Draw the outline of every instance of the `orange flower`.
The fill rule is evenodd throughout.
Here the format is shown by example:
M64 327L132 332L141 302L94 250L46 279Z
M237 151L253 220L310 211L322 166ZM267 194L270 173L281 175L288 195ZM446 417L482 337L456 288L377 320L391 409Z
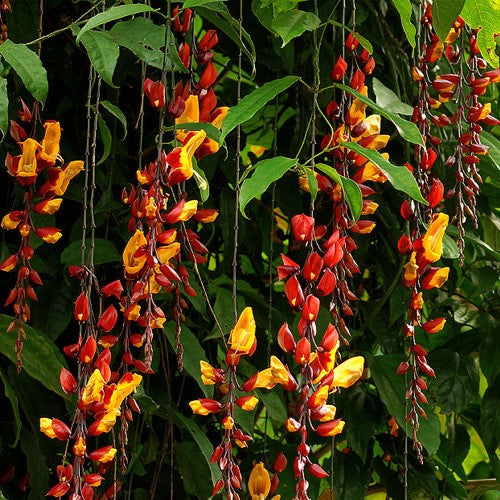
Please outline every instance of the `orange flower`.
M436 318L432 320L430 320L423 324L422 327L426 333L430 334L434 334L437 333L443 329L445 325L446 321L446 319L441 317L442 318Z
M81 435L77 440L73 447L73 451L74 455L81 457L85 455L86 449L86 443L83 437Z
M406 287L410 287L414 285L417 279L419 266L416 263L416 252L412 252L410 259L404 266L405 271L403 277L403 282Z
M346 388L352 386L362 375L364 368L364 358L361 356L356 356L343 362L334 369L334 374L333 387L341 387Z
M341 433L344 427L345 423L342 419L337 419L318 425L317 430L318 435L325 437L331 437L337 435Z
M25 181L30 183L34 181L37 175L37 162L36 155L41 147L39 143L31 138L29 138L20 144L22 148L22 154L19 160L16 176L24 179Z
M252 411L255 407L257 404L259 400L254 396L246 395L248 396L243 396L239 398L235 401L238 406L244 410L248 411Z
M133 275L139 272L144 265L147 259L146 254L136 256L137 251L142 247L146 245L147 241L142 230L137 229L134 234L129 240L123 252L123 260L126 274Z
M192 409L193 413L206 416L211 413L219 412L222 408L222 404L215 400L204 398L194 400L189 403L189 405Z
M121 405L125 398L135 391L138 386L142 380L142 376L136 373L126 372L122 377L118 383L110 398L109 403L106 404L106 410L115 410L119 411Z
M168 174L168 181L169 185L174 185L189 179L193 176L193 171L192 158L195 152L203 142L206 136L206 132L202 130L188 134L181 147L176 147L167 155L166 160L171 168Z
M422 288L424 289L439 288L447 281L450 269L449 267L445 267L441 268L431 268L425 276L422 281Z
M435 216L422 240L423 254L423 258L426 262L431 263L435 262L441 258L442 252L442 243L446 228L448 224L449 216L443 213L440 213Z
M273 375L271 367L266 369L258 372L253 376L249 380L243 384L243 389L247 392L253 390L257 388L261 388L272 389L276 385L276 381Z
M92 403L101 401L104 395L104 388L105 382L99 369L95 369L89 379L82 393L80 400L84 407L89 407Z
M270 491L271 485L270 477L268 472L265 468L262 462L258 462L260 463L255 464L250 475L248 482L248 490L251 496L251 500L264 500L268 495Z
M41 150L38 158L44 162L46 166L53 166L57 159L59 153L61 133L61 128L59 122L55 121L48 121L44 123L45 134L41 144Z
M232 351L240 355L244 355L249 354L253 347L256 339L255 334L256 326L253 314L253 311L251 307L246 307L241 314L234 328L231 332L229 342Z
M1 224L1 228L7 230L15 229L20 224L22 216L24 215L24 212L20 211L14 211L5 215L2 219Z
M58 196L62 196L66 191L70 181L84 169L84 161L72 161L65 166L64 168L56 167L49 169L49 178L50 180L43 185L40 190L40 194L45 195L51 193Z
M163 264L168 264L170 259L174 257L179 253L180 249L180 243L175 242L166 246L158 247L157 249L157 253L159 261Z
M110 445L103 447L93 451L93 452L89 453L89 459L94 462L105 463L112 461L114 458L117 450Z
M37 236L44 240L46 242L52 244L56 243L62 236L62 233L56 228L52 228L49 227L45 228L39 228L35 230Z
M201 377L203 384L208 385L213 385L217 383L221 383L223 380L223 374L221 369L216 369L210 364L200 359L200 365Z

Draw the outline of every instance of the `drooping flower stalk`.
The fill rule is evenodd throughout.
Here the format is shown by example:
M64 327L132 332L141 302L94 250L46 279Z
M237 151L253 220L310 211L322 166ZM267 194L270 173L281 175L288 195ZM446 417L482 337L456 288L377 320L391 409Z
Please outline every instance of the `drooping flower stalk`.
M226 368L216 368L201 359L200 363L201 379L205 385L215 385L217 399L202 398L194 400L189 403L193 413L200 415L217 414L221 415L221 423L223 430L223 437L221 443L215 448L209 463L217 463L222 473L222 479L218 480L214 486L212 494L215 495L225 487L228 499L238 500L240 497L238 492L241 488L243 480L241 473L233 452L234 445L241 448L246 448L248 442L252 441L252 437L244 433L235 420L234 411L236 405L246 411L253 411L259 400L253 395L239 395L240 393L252 391L244 385L240 386L237 375L237 368L242 356L252 356L257 346L255 333L256 327L252 309L248 306L243 311L230 335L225 362Z
M21 99L22 110L18 111L19 121L11 120L10 133L12 138L17 141L21 150L19 155L13 156L8 152L5 161L8 173L15 179L23 191L23 205L20 209L14 210L3 216L0 227L5 230L17 230L21 238L17 251L5 259L0 265L0 271L9 272L18 269L16 284L8 294L5 305L13 305L15 318L8 327L8 331L17 331L15 350L17 357L17 370L21 371L23 341L26 335L23 324L31 320L30 300L38 300L33 285L42 285L42 280L31 264L35 253L33 242L35 236L47 243L54 244L61 238L62 234L58 228L39 226L34 215L53 215L59 210L63 196L70 182L83 168L83 161L72 161L66 164L60 152L61 127L58 121L48 120L43 124L44 134L40 141L35 136L38 113L32 113ZM25 131L28 125L32 125L29 132Z

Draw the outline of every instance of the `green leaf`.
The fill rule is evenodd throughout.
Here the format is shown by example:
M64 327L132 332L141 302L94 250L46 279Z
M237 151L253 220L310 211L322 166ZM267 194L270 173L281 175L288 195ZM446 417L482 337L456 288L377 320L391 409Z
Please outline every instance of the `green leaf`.
M156 68L161 69L163 64L163 51L160 49L164 46L165 40L165 27L155 24L152 20L142 17L138 17L129 20L116 23L109 32L117 44L128 49L139 59L147 64Z
M47 465L46 458L41 451L40 445L41 433L37 436L25 430L21 434L21 447L26 459L27 471L30 477L31 488L28 496L28 500L36 500L44 497L49 486L50 471Z
M152 12L156 10L145 4L128 4L130 5L114 6L105 11L98 14L93 17L85 24L76 38L76 42L79 42L85 33L97 27L112 21L140 13L147 12Z
M185 371L196 381L206 397L212 397L213 391L213 387L204 385L201 379L200 366L199 362L206 359L206 354L195 335L183 324L180 335L181 342L184 347L183 362ZM175 322L170 322L165 325L164 332L173 349L175 349Z
M7 40L0 45L0 53L21 79L27 90L31 93L34 98L44 104L48 93L48 87L47 74L37 54L31 50L24 44L17 44L9 40Z
M94 241L95 245L94 254L94 264L97 265L101 264L121 261L122 257L112 242L104 239L96 238ZM61 262L67 266L72 265L81 265L81 241L79 240L71 243L61 254ZM86 239L86 254L85 258L88 259L90 248L90 239Z
M346 26L339 22L333 20L329 20L329 23L333 25L344 29L356 36L356 38L359 42L362 47L365 48L371 55L373 52L373 47L370 41L368 40L358 32Z
M448 349L440 349L432 352L428 355L429 363L435 371L437 377L429 383L430 388L437 397L437 402L441 409L441 413L448 414L462 411L473 398L478 394L479 386L479 376L477 367L474 361L471 357L461 355Z
M175 409L170 406L167 410L168 413L179 428L187 431L191 436L195 442L197 444L202 456L205 460L209 467L213 484L215 484L221 476L220 470L216 464L210 464L210 458L213 452L213 447L205 433L198 425L193 418L187 418Z
M432 6L432 24L436 33L443 42L446 38L453 24L460 14L465 3L465 0L434 0Z
M391 0L397 10L401 19L402 25L407 38L413 49L416 45L415 37L416 35L416 31L415 27L411 21L412 11L412 6L410 0Z
M6 397L10 400L13 413L14 417L15 429L15 438L14 442L11 446L14 448L16 447L19 440L22 427L22 424L19 409L19 403L17 395L14 389L10 384L7 377L1 369L0 372L0 378L3 384L4 388L4 393Z
M446 233L443 238L443 248L442 257L450 259L457 259L459 256L459 252L457 244L455 240L448 235Z
M59 375L61 368L67 365L54 342L42 332L27 325L23 325L26 335L22 354L23 370L31 377L41 382L44 386L63 397L67 397L61 389L59 381ZM0 314L0 352L16 364L17 357L14 349L17 338L17 331L7 332L7 328L14 318L6 315ZM71 310L67 313L71 314Z
M255 74L256 51L254 42L248 32L242 27L240 36L240 28L239 21L232 17L226 5L218 2L201 7L197 7L196 11L206 21L218 28L236 44L248 58L252 67L252 74Z
M470 438L466 428L462 425L454 425L454 433L450 433L449 437L441 436L441 443L437 453L437 457L445 467L445 469L450 469L456 472L462 480L467 480L467 475L462 466L463 463L468 454L470 447Z
M382 401L388 409L389 413L395 417L400 427L404 430L405 424L405 390L404 377L396 375L396 371L401 359L401 355L396 355L365 356L371 372L371 374ZM418 433L418 437L429 454L434 454L438 449L440 442L440 423L438 418L430 406L426 406L427 418L420 418L420 427Z
M219 129L218 129L213 125L209 123L201 122L193 122L191 123L183 123L182 125L178 125L177 128L182 130L195 131L204 130L209 138L219 143L221 133Z
M269 416L272 420L282 426L286 421L287 417L287 410L283 398L279 396L277 392L273 391L268 391L263 389L258 391L258 397L263 403Z
M489 150L488 159L491 161L498 171L500 171L500 142L495 136L490 133L486 131L481 131L481 142L490 148Z
M127 133L127 123L126 118L124 114L119 107L106 100L103 101L100 101L100 105L107 111L115 117L120 123L123 129L124 134L122 140L126 139Z
M200 192L200 197L202 204L209 198L210 194L210 185L206 176L205 172L193 161L193 176Z
M274 18L271 24L272 29L282 38L283 42L281 48L285 47L292 39L301 35L306 31L311 31L317 29L322 21L313 13L298 10L285 12Z
M413 107L401 101L398 97L392 90L388 88L380 81L376 78L373 78L373 90L375 94L376 98L376 103L383 108L391 109L395 113L406 115L412 115L413 111Z
M116 88L112 80L113 75L119 56L119 45L114 41L109 32L105 31L88 31L80 38L86 50L92 65L107 84L112 87Z
M298 81L299 77L292 75L268 82L253 91L241 99L237 105L230 108L223 123L222 131L220 139L220 143L222 144L226 136L239 125L250 119L271 100Z
M499 59L496 53L496 46L495 37L496 33L500 33L500 4L495 0L466 0L464 7L460 15L469 26L473 29L481 28L478 33L478 46L483 57L496 69L499 64Z
M341 144L366 158L377 166L387 178L394 188L407 194L417 201L425 205L428 204L421 194L415 179L410 171L404 166L397 166L392 164L387 160L376 150L369 150L353 142L341 143Z
M8 114L8 106L7 81L5 78L1 78L0 83L0 131L2 134L1 141L5 137L9 125Z
M494 260L500 260L500 253L494 249L489 245L477 237L473 235L468 232L466 232L464 236L466 241L472 244L477 247L482 249ZM458 237L458 231L456 227L451 225L447 227L447 231L450 235L454 237Z
M351 179L350 179L339 174L334 168L318 162L315 167L328 176L341 186L343 192L347 203L351 211L351 214L355 222L359 219L361 212L363 203L361 191L357 183Z
M183 3L183 8L190 8L194 7L205 6L208 4L210 4L228 1L226 0L185 0Z
M194 498L210 498L213 486L210 481L210 471L205 461L192 459L198 454L198 446L194 443L185 440L185 442L175 442L175 459L180 476L181 476L184 487L186 493Z
M312 170L312 169L305 167L304 169L308 182L310 192L313 203L316 199L318 191L318 182Z
M105 121L99 113L98 118L98 127L102 144L103 144L103 151L102 156L96 165L100 165L108 158L111 151L112 137L111 133Z
M253 174L249 179L248 177L242 182L240 193L240 210L243 215L246 205L254 198L264 193L273 182L279 179L291 168L297 163L295 159L278 156L273 158L263 160L258 162L255 166Z
M500 376L497 376L494 382L486 391L483 397L481 405L481 417L480 421L481 437L486 449L489 453L494 454L500 443Z
M415 144L423 145L423 140L417 126L413 123L402 118L397 114L378 105L369 98L363 95L362 94L346 85L340 84L332 84L335 86L354 96L377 113L391 121L395 126L403 139Z
M346 436L350 445L363 461L366 461L368 446L370 439L376 431L381 416L377 412L377 406L373 397L369 394L359 387L353 387L349 392L346 403L342 406L343 408L342 414L346 421L350 424L346 426Z

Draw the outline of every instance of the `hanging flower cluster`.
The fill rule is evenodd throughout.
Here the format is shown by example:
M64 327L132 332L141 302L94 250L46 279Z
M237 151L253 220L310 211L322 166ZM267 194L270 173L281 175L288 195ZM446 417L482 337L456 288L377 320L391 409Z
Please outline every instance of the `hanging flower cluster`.
M323 244L324 252L323 259L324 271L318 284L319 295L331 297L329 308L337 324L344 339L350 335L344 319L354 314L351 303L359 299L349 288L347 279L361 272L351 253L358 247L351 234L368 234L375 228L375 222L368 219L354 220L351 214L340 184L333 182L323 174L313 171L318 183L318 189L326 194L332 202L332 224L331 229L321 225L316 226L312 217L302 215L292 227L296 240L309 241L330 235ZM369 198L376 192L365 182L383 183L387 179L373 162L349 149L345 144L351 141L369 150L381 150L388 143L389 135L381 134L381 117L377 115L366 115L367 106L359 99L342 90L339 101L331 100L325 110L335 133L324 136L321 142L321 147L331 159L333 167L342 176L357 183L364 201L360 215L369 216L377 210L378 204ZM343 81L347 76L346 72L351 68L349 86L363 95L368 96L364 78L371 74L375 67L374 59L365 48L357 55L359 41L350 33L345 44L352 62L350 66L340 55L330 75L335 82ZM320 263L319 254L311 254L305 264ZM300 186L309 191L307 176L299 177ZM288 288L296 288L294 280L286 283ZM388 159L388 153L382 153L383 158ZM290 303L290 295L286 293Z
M320 307L320 297L325 296L326 284L334 279L328 264L326 255L322 257L311 249L302 268L288 257L282 255L283 265L278 267L278 279L286 279L285 291L290 305L295 311L300 311L301 317L298 326L298 341L286 322L278 331L277 340L280 347L295 362L291 369L276 356L271 356L269 368L258 372L243 385L243 389L248 390L259 388L273 389L277 384L289 392L294 401L293 407L297 410L287 420L286 427L289 432L298 432L300 440L293 466L296 483L296 499L306 499L309 485L306 476L307 471L315 477L327 477L327 473L321 466L311 460L308 439L308 432L312 431L323 437L334 436L342 432L345 422L336 417L336 410L334 405L328 403L329 395L335 392L341 387L350 387L362 376L365 360L359 356L351 358L336 366L337 351L339 346L339 337L337 327L330 323L322 336L321 342L317 341L317 329L316 322ZM311 248L313 240L314 219L303 214L292 217L292 229L296 240L307 244Z
M478 170L479 157L488 153L488 147L481 143L480 134L484 125L496 125L500 123L491 113L491 103L480 103L479 97L485 94L489 84L500 80L500 70L493 70L482 73L487 67L486 61L480 57L480 53L477 43L477 30L470 30L465 24L462 18L458 17L443 43L433 31L432 22L432 4L427 4L421 20L422 31L421 52L417 65L413 70L413 79L419 83L419 100L414 112L413 119L418 126L426 143L426 147L418 146L416 152L421 170L417 176L424 194L428 196L429 208L433 208L442 200L444 189L442 183L430 171L437 157L437 149L442 140L431 133L431 124L439 128L456 128L456 141L453 154L446 161L445 166L455 168L455 186L448 192L447 197L455 196L457 200L455 221L459 232L458 243L461 266L464 259L464 224L469 217L477 229L476 198L479 193L482 180ZM443 53L451 66L456 69L455 73L439 74L432 80L429 75L429 65L438 62ZM441 103L454 102L453 112L449 115L445 112L435 114L430 111L441 109ZM467 36L468 40L467 54L465 53Z
M218 143L207 137L205 130L191 131L182 128L182 124L204 122L210 123L220 129L228 108L216 108L217 100L212 88L217 76L210 49L217 43L217 33L212 29L204 35L196 47L191 48L186 40L191 28L192 11L186 8L181 15L176 7L173 13L173 29L182 39L179 48L179 54L183 63L190 72L188 83L178 82L168 108L168 113L175 118L176 138L180 145L173 147L168 153L163 150L163 144L159 145L157 158L137 171L137 186L123 192L122 201L131 208L129 227L133 234L126 246L123 256L127 295L124 305L125 329L128 339L125 344L124 362L146 373L150 370L153 353L152 342L154 329L162 329L166 318L165 311L156 303L154 296L161 291L174 294L173 314L176 325L176 343L179 367L182 368L182 345L179 338L183 313L187 305L181 294L182 289L188 295L195 296L196 292L190 284L188 268L182 263L185 258L197 264L206 262L208 250L194 229L186 228L185 223L191 219L201 223L212 223L219 213L215 210L199 208L197 199L190 199L186 182L194 176L198 180L203 178L196 172L195 161L218 150ZM165 113L166 99L164 82L147 79L144 83L144 91L153 108ZM144 346L144 360L137 360L130 349L131 345L137 347ZM193 61L193 53L200 69L205 66L196 84Z
M434 265L442 256L443 239L448 222L448 215L441 213L434 216L426 232L412 241L406 234L400 238L398 245L400 252L405 255L410 255L408 262L404 266L403 285L410 290L411 296L409 307L408 319L404 332L409 344L408 349L407 359L400 364L397 370L397 375L403 375L410 371L406 396L411 406L406 418L412 426L413 438L413 446L421 463L423 462L422 446L418 438L417 432L419 428L419 415L426 417L426 413L421 404L428 402L423 391L427 389L427 385L421 375L432 377L436 376L433 369L429 365L426 359L427 352L423 346L416 342L416 334L419 327L428 334L435 334L442 330L447 320L443 317L423 320L422 311L424 304L423 291L441 287L448 280L449 267L438 267Z
M202 359L200 363L201 379L205 385L214 385L218 399L203 398L194 400L189 403L193 413L199 415L220 414L223 431L223 438L221 443L215 448L210 460L211 463L217 463L222 472L223 477L214 486L212 494L216 494L224 487L228 498L236 500L240 498L238 492L242 485L242 476L233 453L233 445L244 449L253 438L241 430L234 418L235 404L246 411L252 411L259 401L255 396L248 394L237 394L251 391L238 383L237 368L242 356L252 356L257 346L255 333L256 327L252 309L248 307L243 310L230 336L228 349L225 362L227 368L216 368Z
M78 382L72 374L64 368L61 371L60 380L62 389L68 394L76 393L78 401L75 417L71 428L59 419L44 417L40 419L40 431L50 438L67 442L67 447L72 442L73 463L66 463L66 452L62 464L56 468L59 482L50 489L46 495L58 498L70 493L72 498L80 498L87 500L94 498L94 489L100 486L113 462L117 451L113 445L97 446L97 441L93 439L93 448L88 449L89 438L110 432L114 426L124 401L134 399L131 395L142 380L142 376L128 372L117 381L117 373L110 370L111 355L109 349L103 349L97 356L97 343L91 335L79 351L78 358L79 369L85 374L78 377ZM120 483L113 483L105 493L105 498L115 498ZM88 418L94 419L89 425Z
M398 243L399 252L410 257L404 267L403 284L411 291L408 319L404 332L409 345L407 359L400 364L397 373L402 375L410 371L406 396L411 404L407 417L412 426L413 443L418 459L422 462L422 446L418 439L419 415L426 416L421 404L428 401L423 392L427 386L421 375L434 376L434 372L425 359L426 351L415 339L416 332L420 327L428 334L438 333L444 326L446 318L438 318L422 321L423 292L433 288L440 288L448 278L449 268L432 266L440 259L442 251L442 241L449 217L443 213L433 214L433 210L442 202L445 190L443 183L432 170L437 158L441 139L433 133L431 127L457 127L457 139L453 154L447 159L445 166L456 166L455 185L447 196L457 195L456 223L459 230L458 246L462 265L464 246L464 225L467 213L476 225L475 205L481 179L477 171L478 155L486 154L488 148L480 143L481 122L492 126L500 122L490 115L491 109L490 104L480 104L477 97L484 94L489 83L499 78L498 71L489 72L482 78L479 72L486 67L486 62L479 57L475 30L471 32L460 17L454 23L446 39L442 42L432 29L432 5L424 2L424 13L421 19L420 37L418 44L420 52L412 74L419 87L418 101L414 109L413 120L417 125L424 141L424 145L415 145L416 167L407 166L413 173L420 189L429 204L425 207L415 202L404 201L400 210L402 217L409 221L410 233L401 237ZM432 80L430 76L430 65L439 61L444 54L451 66L457 68L456 73L440 74ZM450 116L432 113L449 101L457 104L454 113ZM464 64L464 40L466 32L470 32L468 61ZM429 223L427 231L422 236L421 228L424 223Z
M4 215L1 221L1 227L5 230L18 230L21 239L17 251L5 259L0 265L0 271L9 272L18 269L16 283L13 289L9 292L5 305L13 305L15 319L9 326L8 331L16 330L18 335L15 347L18 360L18 370L22 366L21 355L25 334L23 323L31 319L29 300L38 300L33 285L42 285L42 281L31 262L34 255L33 239L34 235L50 245L55 243L63 236L58 228L41 224L36 216L53 215L60 209L63 196L70 182L83 168L83 161L72 161L66 164L60 154L61 127L58 121L47 120L43 125L44 133L40 141L36 139L36 118L21 99L22 109L18 112L19 121L11 120L10 133L13 139L17 141L20 148L20 154L13 156L8 152L5 161L8 173L14 178L24 191L23 206ZM25 130L30 126L30 134Z

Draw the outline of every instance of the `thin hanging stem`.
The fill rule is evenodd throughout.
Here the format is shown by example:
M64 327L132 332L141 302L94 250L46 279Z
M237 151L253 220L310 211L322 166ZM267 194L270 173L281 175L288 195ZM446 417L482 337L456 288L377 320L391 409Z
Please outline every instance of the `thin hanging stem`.
M237 128L236 153L235 193L234 228L233 253L232 266L232 294L233 304L234 322L236 323L238 318L237 305L237 267L238 247L239 225L240 185L241 137L241 127L239 124ZM240 46L238 56L238 67L237 90L237 102L239 102L241 98L242 64L242 50ZM242 33L243 1L239 0L239 37L241 41Z
M99 116L100 96L102 79L98 74L97 78L96 93L93 125L91 151L91 177L89 201L90 223L91 234L90 235L90 248L88 260L88 266L93 274L94 268L95 233L96 226L95 222L94 205L96 186L95 179L96 163L97 133Z
M38 46L38 51L37 49L38 56L40 59L42 47L42 37L43 27L44 5L44 0L40 0L39 5L39 18L38 35L39 39Z

